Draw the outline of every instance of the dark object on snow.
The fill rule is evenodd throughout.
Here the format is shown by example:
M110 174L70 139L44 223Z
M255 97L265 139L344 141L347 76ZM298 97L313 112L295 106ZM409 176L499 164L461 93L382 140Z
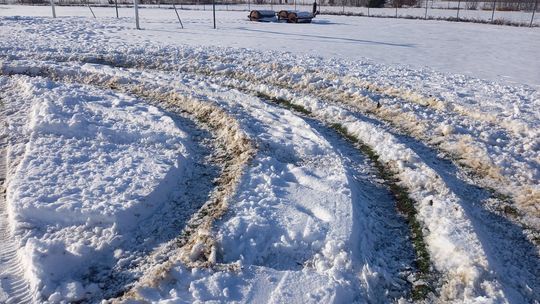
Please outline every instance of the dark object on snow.
M287 20L288 23L311 23L313 18L315 17L314 15L308 12L289 12Z
M317 3L315 0L313 3L313 8L312 12L313 16L315 16L319 14L319 11L317 11Z
M377 101L376 109L377 107L377 109L381 107L381 105L379 101Z
M277 17L278 15L278 21L286 20L288 24L289 23L311 23L312 19L316 16L315 15L308 12L303 12L291 11L283 10L279 12L278 11Z
M373 8L380 8L384 7L386 0L368 0L367 6Z
M286 10L279 11L277 14L273 11L269 10L253 10L248 17L251 21L268 22L272 22L276 21L276 14L277 16L277 21L281 21L285 20L288 23L310 23L315 16L314 14L307 12L288 11Z
M252 10L249 15L248 17L250 21L267 22L272 22L276 20L276 14L274 11L270 10Z
M278 19L278 21L284 20L288 20L288 17L289 11L285 10L280 10L282 11L279 11L277 15Z

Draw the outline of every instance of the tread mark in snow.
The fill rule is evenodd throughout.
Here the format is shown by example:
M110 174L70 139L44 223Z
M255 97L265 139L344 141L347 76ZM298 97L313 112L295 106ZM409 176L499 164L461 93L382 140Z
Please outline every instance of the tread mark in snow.
M141 98L152 100L164 106L188 113L201 123L213 131L222 143L223 149L215 160L224 164L224 168L216 182L216 186L207 202L193 215L180 235L166 244L153 254L166 255L165 261L158 265L151 265L140 280L135 283L133 287L121 294L119 299L109 299L114 302L137 298L139 289L157 284L172 266L174 262L180 261L190 267L207 267L215 264L215 241L211 233L213 221L224 213L227 207L229 197L233 194L244 167L254 155L254 148L251 141L240 128L235 119L220 108L210 103L194 98L176 94L174 90L164 93L158 90L152 91L147 88L143 89L134 85L123 85L101 78L97 75L91 76L98 76L80 80L82 84L105 87L121 92L135 95ZM38 73L14 73L32 77L39 76L49 78L55 81L77 83L72 79L67 79L62 75L57 74L53 71L42 71ZM195 256L193 254L194 248L198 249L199 253Z
M469 213L467 212L468 211L467 208L465 208L465 206L464 206L464 209L465 209L466 213ZM439 170L435 170L435 171L439 171ZM421 154L421 153L418 153L418 154ZM489 252L488 255L489 255ZM458 194L460 194L458 193ZM439 172L440 173L440 172ZM455 191L455 190L454 191ZM459 192L459 191L458 191ZM470 210L470 209L469 210ZM470 216L470 215L469 215ZM476 229L475 230L476 230Z
M16 245L11 236L11 233L8 225L8 221L5 183L6 173L6 147L5 139L0 139L3 142L0 142L0 260L2 267L0 270L0 296L0 301L4 301L8 304L23 304L32 302L32 297L28 283L24 277L21 264L18 258Z
M441 108L432 96L428 97L416 92L388 86L381 86L367 81L327 72L318 72L308 68L303 68L296 66L296 74L305 74L307 80L313 79L318 80L322 79L339 80L349 85L358 85L373 94L378 95L376 99L386 96L401 98L408 103L427 105L432 105L434 110ZM256 75L251 75L249 71L236 65L222 56L209 55L202 66L193 66L193 61L181 67L179 71L190 74L205 75L209 77L231 77L237 80L246 80L253 83L263 83L287 88L287 82L279 77L275 79L267 78L268 74L263 79ZM508 176L500 174L498 167L485 157L480 159L474 156L475 152L483 155L485 149L467 143L468 137L460 136L461 140L447 147L452 155L456 153L461 156L462 151L474 149L473 153L469 151L459 159L465 168L469 166L480 173L484 183L499 185L499 192L508 192L512 180ZM101 54L97 56L82 57L76 60L85 63L94 63L118 67L130 67L144 69L155 69L172 71L171 62L164 58L162 54L155 54L153 62L145 62L144 66L139 62L128 55L124 55L119 58ZM536 212L535 205L528 203L538 198L538 191L531 187L530 182L518 187L513 196L518 205L531 212ZM310 81L302 80L296 82L292 89L302 90L307 93L316 91L322 94L318 97L326 97L333 101L337 95L349 99L352 95L337 90L331 86L314 89ZM274 69L281 70L279 65L248 61L243 63L248 66L256 66L262 70ZM69 58L56 55L45 55L40 57L64 61L75 61ZM230 64L230 68L224 71L215 69L215 62ZM386 120L400 113L390 111L381 119ZM460 115L469 115L469 110L454 112ZM467 144L469 149L456 148L453 146ZM359 96L360 100L371 100L370 96ZM473 118L482 120L483 115L473 115ZM497 123L498 119L489 119L488 122ZM365 110L369 113L373 110L368 106ZM413 130L418 125L414 123ZM387 108L381 108L384 112ZM421 137L422 141L427 139ZM392 124L393 119L389 119Z
M339 140L332 140L332 145L338 149L341 153L346 150L351 150L354 145L354 150L359 151L364 157L369 158L374 171L373 174L378 174L388 188L389 193L394 197L395 202L394 211L398 210L405 217L411 231L413 247L409 249L411 255L416 255L417 270L415 275L417 280L421 280L422 283L417 284L413 284L411 297L418 300L423 299L433 290L432 286L433 282L430 258L426 250L420 226L415 216L416 212L412 204L414 203L403 188L397 185L387 169L383 164L378 161L378 156L366 145L350 134L340 124L333 124L329 126L324 126L324 122L315 117L310 111L301 106L292 103L284 99L276 98L258 92L254 95L264 100L277 104L294 112L301 113L304 119L313 127L322 133L334 132L345 141L349 142L352 146L348 149L339 144ZM376 209L382 207L384 199L378 198L378 204L371 204L369 199L362 203L367 204L369 209ZM348 170L354 171L354 165L348 157L356 158L357 152L349 153L349 156L344 156L344 159L349 163ZM382 222L389 222L396 221L395 217L387 214ZM401 252L404 256L406 251L405 245L402 245ZM374 213L367 218L382 217ZM407 230L407 225L403 224L403 229ZM326 134L325 137L330 137L330 134ZM389 212L387 208L384 212ZM363 260L368 260L365 256ZM366 231L369 229L360 229Z
M490 197L489 191L470 184L467 180L459 176L460 170L451 162L440 158L437 152L411 137L393 134L403 143L416 152L422 159L427 164L441 176L445 183L460 199L460 204L468 218L471 222L493 272L503 285L502 289L509 300L518 302L535 299L534 291L539 287L534 275L540 269L537 263L538 255L534 246L523 235L519 226L485 208L484 201ZM517 255L508 251L509 248L515 249L516 244L520 249L517 254L521 257L508 259L507 257ZM351 139L344 128L340 133L347 139ZM291 104L290 102L278 100L274 102L284 105ZM271 97L258 92L258 96L264 95L266 99L275 100ZM305 110L301 113L310 111Z

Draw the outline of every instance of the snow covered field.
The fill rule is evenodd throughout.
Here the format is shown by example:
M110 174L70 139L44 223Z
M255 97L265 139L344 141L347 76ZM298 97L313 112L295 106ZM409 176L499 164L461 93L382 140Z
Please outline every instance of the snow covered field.
M5 193L0 199L0 272L0 303L131 302L346 303L410 302L533 303L540 301L540 93L539 30L478 24L327 16L318 17L316 23L303 25L249 23L244 12L218 12L218 30L211 29L211 12L180 11L186 29L181 30L171 9L141 9L142 32L134 30L131 18L112 19L113 9L95 8L97 19L90 18L87 7L57 7L58 19L49 18L49 7L1 6L0 11L0 162L0 177ZM123 8L122 17L132 13Z
M212 31L211 11L179 11L186 28L181 32L173 10L159 9L141 9L141 25L145 30L140 32L130 31L134 26L133 9L120 9L120 16L126 17L117 21L111 19L115 14L112 8L93 8L98 20L85 20L93 25L85 37L74 38L78 41L84 40L103 39L112 43L124 43L129 36L129 41L142 47L148 42L157 42L161 44L180 43L195 46L212 46L235 47L292 52L296 54L365 61L369 59L375 62L390 64L406 64L416 68L427 66L437 71L472 76L476 78L499 81L511 84L528 84L538 88L540 84L540 63L537 52L540 45L540 33L538 29L434 21L398 20L336 16L321 16L314 24L291 27L286 24L253 24L246 21L247 12L217 12L217 31ZM51 16L50 7L32 7L0 6L0 16ZM63 17L75 16L92 17L88 8L57 7L57 15ZM108 23L117 28L113 33L109 33L104 37ZM3 32L7 33L10 29L3 27ZM72 35L66 27L66 34Z
M404 7L396 9L388 7L384 8L375 8L357 7L334 5L335 6L322 5L318 1L320 14L361 14L364 16L395 17L397 12L397 17L405 17L426 18L425 3L421 3L423 7ZM275 11L284 10L298 10L312 12L312 2L303 1L310 4L301 4L299 0L298 5L290 4L285 5L276 4L272 5L268 4L262 4L258 5L254 4L222 5L217 5L218 10L222 11L237 10L248 11L253 9L264 10L271 9ZM532 11L497 11L493 14L494 20L507 21L529 25L532 17L533 24L539 25L540 21L540 17L536 13L533 19ZM434 1L428 4L427 18L457 18L457 6L458 2L436 2ZM492 15L492 2L483 4L489 9L484 10L478 9L464 9L464 4L460 3L459 19L464 19L482 21L491 21ZM211 10L211 5L179 5L182 9L197 10ZM484 6L479 4L480 7Z

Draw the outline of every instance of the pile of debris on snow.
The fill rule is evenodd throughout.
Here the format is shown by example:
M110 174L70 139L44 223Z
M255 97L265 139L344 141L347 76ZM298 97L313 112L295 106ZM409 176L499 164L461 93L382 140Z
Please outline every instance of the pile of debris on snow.
M299 23L311 23L313 18L315 17L315 14L308 12L292 11L282 10L277 13L271 10L252 10L248 17L250 21L265 22L276 22Z
M275 22L276 20L276 15L275 11L271 10L252 10L249 15L248 17L250 21L267 22Z

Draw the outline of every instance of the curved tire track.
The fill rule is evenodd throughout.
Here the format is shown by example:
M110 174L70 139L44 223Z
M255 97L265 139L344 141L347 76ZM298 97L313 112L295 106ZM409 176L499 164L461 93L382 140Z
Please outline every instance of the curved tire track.
M178 71L218 78L223 77L221 81L231 79L269 85L300 92L305 96L312 95L356 108L363 113L372 116L376 119L390 123L418 139L443 150L459 162L461 167L479 176L477 181L488 187L511 196L514 202L508 208L512 209L510 213L519 214L518 219L526 226L535 225L534 219L538 214L533 202L540 200L540 193L526 172L518 172L519 178L509 177L494 161L491 152L500 157L497 149L486 141L476 142L469 134L451 134L441 141L436 126L421 119L424 115L418 115L416 111L425 112L428 117L430 112L440 112L457 121L475 119L494 125L502 134L511 133L515 136L522 136L521 132L514 133L515 129L498 125L499 120L477 114L473 115L467 111L441 105L441 101L410 91L382 86L356 79L342 79L339 73L332 73L286 64L274 63L261 63L247 57L240 65L234 60L210 54L201 59L194 55L189 55L178 62L158 52L152 55L152 59L141 61L130 54L118 54L112 55L83 52L76 58L68 58L52 54L32 54L28 57L53 59L63 61L77 60L83 62L147 69L165 70L171 72ZM529 168L536 164L523 160L519 155L507 160ZM382 99L388 101L392 100L392 106L377 107L377 102ZM277 70L289 71L289 73L271 73ZM353 94L349 92L356 87L360 92ZM254 68L260 70L258 74L252 73ZM244 69L246 64L251 69ZM412 106L416 110L409 111ZM505 124L515 124L511 121Z
M251 141L239 127L235 119L218 107L212 104L193 97L185 97L173 91L163 93L156 87L153 91L146 88L121 84L109 79L104 80L98 76L90 75L84 79L72 79L48 69L37 71L20 71L16 74L31 76L41 76L61 82L76 82L113 89L139 97L151 100L159 105L178 111L186 112L214 133L220 148L213 161L222 164L223 168L218 178L213 182L217 185L210 195L209 200L191 218L179 236L166 244L146 259L149 265L145 265L145 272L132 289L120 298L122 302L126 298L137 298L137 289L147 285L156 286L173 264L180 261L189 267L208 267L216 264L216 255L215 241L212 235L212 226L214 221L222 216L227 208L228 201L233 194L244 169L255 152ZM195 247L198 253L192 254ZM161 256L157 261L154 256Z
M418 264L419 259L411 240L407 225L407 215L399 209L399 200L392 192L389 186L390 180L378 172L378 165L360 148L358 143L351 141L345 136L333 128L299 109L290 110L295 113L326 139L340 156L350 176L350 187L359 188L360 196L352 203L357 205L354 210L358 219L355 229L359 243L362 245L357 254L377 271L375 267L394 269L395 289L389 288L390 294L394 294L393 301L397 300L401 297L412 299L419 297L423 298L432 287L433 281L429 273L421 273ZM384 298L379 294L383 291L376 286L381 283L365 281L369 287L367 292L371 301L377 302ZM380 235L386 236L386 238L376 237L372 231L376 231ZM386 255L393 257L393 259L385 259ZM397 289L406 287L407 291ZM273 104L270 100L266 102ZM370 229L372 233L367 233ZM283 108L289 108L282 105Z
M252 58L244 58L242 64L221 56L208 55L198 59L197 55L190 54L178 62L178 58L172 59L157 51L152 54L152 59L140 60L131 54L98 54L83 52L76 58L59 56L51 53L29 54L28 57L66 61L76 61L145 69L166 70L172 72L176 71L213 77L221 77L254 83L265 84L299 92L306 96L311 95L354 107L363 113L392 124L418 139L447 152L459 162L462 168L467 169L480 177L477 181L488 187L510 196L514 202L510 213L519 214L518 220L526 227L531 226L538 229L535 219L540 216L534 205L540 198L539 190L527 172L518 173L519 178L514 178L503 173L504 169L495 164L490 153L500 157L497 148L486 142L475 143L474 138L467 134L456 134L449 136L443 141L433 140L435 127L424 120L416 112L407 110L412 103L417 110L436 111L447 111L448 107L441 105L441 101L410 91L382 86L356 79L341 79L341 75L325 71L321 72L311 69L277 62L267 63L254 62ZM445 113L451 116L461 117L465 120L476 119L508 130L500 131L514 133L514 136L522 136L521 132L515 133L515 128L498 125L499 120L476 114L472 115L466 110L449 107L450 111ZM377 108L378 100L387 98L397 100L398 106ZM528 168L536 164L523 160L520 155L514 156L509 161L518 163ZM261 69L262 73L256 74L245 68L245 64L253 68ZM353 94L348 91L358 85L362 92ZM281 73L275 75L271 71L280 70L290 71L290 75ZM319 80L324 80L324 84L319 84ZM505 124L515 124L511 121ZM476 155L483 155L480 159ZM353 85L350 89L347 85ZM450 144L445 142L451 140Z
M494 274L493 278L502 283L501 287L508 300L512 303L518 303L522 301L539 301L535 291L540 290L539 282L535 278L534 273L540 271L540 266L537 262L539 258L537 248L523 235L521 227L490 209L487 205L489 200L493 200L492 194L488 191L470 183L467 178L456 165L449 161L441 158L438 152L411 137L396 134L389 130L385 130L418 155L424 163L434 170L451 192L455 194L458 205L463 211L470 223L471 233L476 235L489 264L490 271ZM359 113L354 114L359 121L367 121L385 129L379 122L373 121ZM451 300L453 296L451 290L441 296L443 300ZM281 101L300 107L304 106L302 102ZM521 248L515 252L516 247ZM318 118L324 120L324 116Z
M465 206L464 206L465 207ZM464 208L465 209L465 208Z
M233 85L237 82L249 82L251 86L257 85L264 86L273 86L280 89L289 90L304 96L311 96L354 108L359 111L376 119L391 124L416 138L440 149L448 153L464 167L481 177L480 181L485 185L511 196L522 213L522 217L526 219L529 213L534 217L540 216L534 205L540 198L540 192L527 172L533 172L536 165L534 161L527 161L519 154L509 152L511 157L499 152L500 147L492 144L487 140L482 139L481 130L470 130L471 134L461 134L452 130L459 129L466 130L477 122L473 118L463 114L446 112L441 108L425 106L431 103L420 99L415 102L410 102L407 94L399 91L388 95L389 88L384 89L372 88L365 92L350 93L356 88L340 85L336 86L330 85L326 87L310 82L311 78L317 80L322 78L317 73L313 73L300 79L289 78L287 74L276 76L270 74L269 70L259 76L249 71L238 69L215 71L210 64L206 69L197 71L216 78L219 83L228 80ZM519 144L523 139L521 133L515 134L511 131L507 130L490 120L486 122L503 139L514 140ZM506 162L512 162L516 168L521 167L529 168L524 172L518 171L514 174L521 178L511 177L503 173L505 168L498 166L493 157L504 158ZM447 119L454 122L449 128L439 129L438 121L433 122L424 117L434 117ZM329 78L328 82L334 80L339 83L340 79ZM531 137L526 137L527 141L532 142Z
M410 263L410 247L401 253L406 253L403 257L396 253L400 250L385 242L389 241L380 236L396 235L389 223L393 223L400 227L404 227L402 218L400 223L395 222L397 217L394 207L392 198L384 187L378 187L371 183L362 184L358 175L364 175L359 172L358 167L369 167L369 172L373 174L373 164L365 162L356 150L339 140L333 131L319 123L306 117L292 113L298 119L304 120L306 137L315 129L318 137L324 138L330 145L333 153L339 154L338 161L344 165L352 178L349 179L349 187L361 187L367 196L381 194L380 198L386 196L378 204L357 196L353 201L354 225L355 241L359 243L361 248L354 248L354 258L363 261L366 268L373 267L372 272L378 272L377 267L387 273L385 268L400 267L389 261L382 261L378 254L385 257L388 253L397 259L396 264L407 261ZM238 104L247 117L267 117L263 114L254 114L262 110L270 116L283 116L282 112L291 113L290 111L270 103L258 97L251 96L240 91L230 90L228 95L221 98L226 99L231 104ZM377 283L372 282L368 279L359 286L365 298L374 301L382 301L383 293L381 285L392 278L385 278ZM276 125L284 127L291 126L297 127L299 123L292 122L286 123L277 119L264 120L264 125L272 126ZM402 278L392 277L399 286L407 285ZM376 208L382 209L389 214L376 214ZM220 93L210 94L212 98L220 98ZM282 143L286 145L302 145L302 141L300 140L294 144ZM358 273L371 272L367 269L358 269ZM304 267L312 267L308 259L308 264L304 263ZM287 157L280 154L280 158L294 158L294 156ZM398 236L394 245L402 241ZM353 165L354 159L363 165L358 164ZM280 282L286 284L287 278ZM302 133L290 130L294 134ZM376 247L380 250L377 255ZM258 133L258 129L251 132ZM260 146L264 146L263 140ZM379 234L373 231L383 232Z
M137 96L159 101L174 106L181 102L184 104L187 100L175 100L178 96L168 92L162 85L161 92L151 91L151 85L142 86L140 79L130 79L137 84L129 86L122 85L124 79L109 79L105 77L89 73L76 73L86 75L73 77L62 76L62 72L55 72L54 69L48 69L37 72L33 69L35 75L43 76L60 81L74 81L96 85L113 87L124 91ZM185 259L179 258L177 253L182 250L183 245L189 247L189 231L187 238L182 236L174 243L155 253L155 255L166 255L170 258L164 260L162 258L155 267L150 267L145 276L128 292L123 296L117 299L111 300L114 302L122 302L131 299L140 299L137 294L137 290L150 286L155 286L159 281L176 262L180 261L189 266L192 262L197 262L191 265L197 267L202 267L215 265L215 260L212 261L214 254L211 249L209 253L204 253L205 258L199 261L191 261ZM358 206L358 216L369 218L372 217L380 219L383 218L387 219L392 216L380 214L386 212L395 215L395 210L389 210L379 211L379 215L371 213L373 209L381 208L382 207L368 203L368 206ZM203 223L208 222L204 218L205 214L218 214L217 217L221 216L223 211L206 210L204 208L197 214L201 214L202 218L196 215L192 219L193 223L204 222L197 227L197 237L200 242L200 233L204 231L210 231L210 225ZM364 236L368 242L362 245L366 251L358 253L362 257L359 259L369 261L378 259L375 254L375 250L367 250L368 243L374 242L373 236L368 235ZM396 259L408 259L404 257L399 258L402 248L394 248L391 242L384 245L390 250L394 250L392 254ZM390 234L395 228L382 223L386 221L381 220L379 229L383 230L388 229ZM221 116L225 114L217 108L212 111L217 112L216 116ZM382 297L382 292L373 290L366 293L374 292L378 297ZM405 284L405 278L396 279L400 283L395 284ZM403 267L403 264L398 263L393 267ZM384 242L381 240L381 244L371 246L383 246ZM379 261L380 265L385 265L385 261ZM365 231L370 229L364 228L358 230ZM380 189L376 191L384 192L384 190ZM366 190L366 194L372 191ZM201 118L208 114L204 113ZM357 225L364 225L361 222ZM397 218L393 218L394 223ZM213 242L203 240L203 242ZM67 73L68 76L73 73ZM213 126L216 127L224 127L222 126ZM186 107L185 103L183 107Z

